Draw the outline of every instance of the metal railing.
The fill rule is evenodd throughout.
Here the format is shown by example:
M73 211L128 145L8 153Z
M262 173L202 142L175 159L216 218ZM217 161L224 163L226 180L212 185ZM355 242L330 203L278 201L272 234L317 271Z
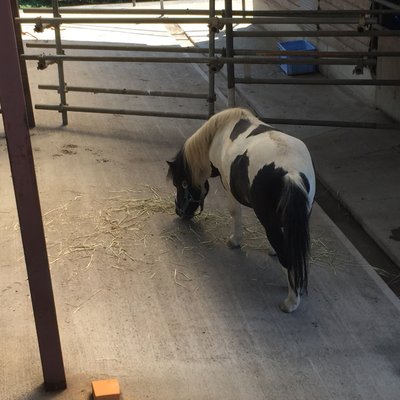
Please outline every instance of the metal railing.
M28 48L56 49L56 54L27 54L20 56L25 60L38 60L38 69L44 69L55 62L58 66L59 86L40 85L39 89L56 90L60 93L60 105L35 105L36 109L56 110L62 113L64 125L68 123L67 112L108 112L135 115L147 115L178 118L204 119L214 113L216 97L215 90L215 74L226 65L227 76L228 106L235 106L235 84L251 84L382 86L400 86L400 80L392 79L363 79L291 78L259 79L235 76L235 65L275 65L284 63L290 64L335 65L347 65L354 66L355 73L362 74L364 69L376 66L379 57L400 57L400 52L378 51L349 52L323 51L287 51L251 49L235 49L235 38L270 37L361 37L373 38L400 36L400 30L385 30L377 24L378 17L385 14L397 14L398 10L321 10L265 11L232 10L232 0L225 0L225 10L215 10L215 0L210 0L208 10L150 9L110 9L58 8L58 0L52 0L53 9L26 9L30 13L52 13L54 17L16 18L16 23L35 23L35 30L40 32L49 27L53 27L55 31L55 44L41 43L27 43ZM208 65L208 92L199 94L177 92L147 91L134 91L129 89L78 87L64 83L64 63L76 61L95 62L135 62L188 64L188 63ZM208 48L161 46L108 45L100 44L62 44L60 29L61 24L141 24L145 23L158 24L208 24L209 42ZM71 106L67 105L66 94L73 91L125 95L166 96L199 99L208 101L208 115L143 111L137 110L118 110L103 108ZM234 30L232 26L245 23L254 25L347 24L354 25L354 30L259 30L255 31L241 30ZM167 53L176 53L173 55L118 56L78 55L64 55L66 49L77 50L129 51ZM338 121L326 121L286 120L288 124L318 125L362 127L366 127L365 123ZM215 43L215 35L225 27L225 49L217 49ZM73 14L99 14L124 15L121 17L77 17ZM147 17L146 15L159 15L156 17ZM285 123L285 119L279 119L280 123ZM376 128L379 124L368 124ZM397 130L399 125L393 125Z

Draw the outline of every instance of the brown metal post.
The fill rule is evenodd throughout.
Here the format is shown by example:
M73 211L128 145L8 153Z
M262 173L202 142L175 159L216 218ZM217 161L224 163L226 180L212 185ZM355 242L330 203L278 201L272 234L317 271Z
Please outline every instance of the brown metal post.
M21 74L23 83L25 98L28 120L29 128L35 127L35 121L32 102L29 84L27 69L25 60L20 61ZM14 26L15 30L15 35L19 54L24 54L24 48L22 38L21 24L16 23ZM11 7L14 18L19 18L19 7L18 0L10 0Z
M23 86L20 71L19 57L15 35L12 11L9 1L0 1L0 37L2 38L0 48L0 102L2 106L3 119L11 168L27 271L41 359L45 386L46 390L59 390L66 388L66 382L59 335L47 253L37 185L28 125Z

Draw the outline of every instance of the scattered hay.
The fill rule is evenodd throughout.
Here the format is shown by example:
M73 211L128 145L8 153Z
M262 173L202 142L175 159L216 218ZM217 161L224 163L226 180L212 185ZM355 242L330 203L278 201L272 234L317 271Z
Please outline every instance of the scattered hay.
M99 289L96 291L90 296L82 302L77 306L72 306L75 307L73 314L77 313L81 308L93 298L104 289Z
M179 274L183 276L185 278L180 280L184 280L188 282L192 281L192 279L187 276L187 275L180 271L176 271L178 270L176 268L174 271L174 280L175 284L189 290L189 288L179 281L178 282L177 275Z
M67 210L74 214L74 209L79 208L79 229L85 230L84 234L77 236L75 230L59 241L48 246L50 266L52 266L66 257L75 263L82 264L80 260L85 262L71 275L70 280L82 271L90 269L98 258L106 258L111 267L120 270L126 270L123 266L128 262L152 265L156 262L151 257L145 259L134 257L129 250L134 246L146 246L148 235L146 231L146 224L149 218L156 213L173 214L174 210L174 203L172 198L159 195L158 189L145 185L140 190L134 189L128 189L110 193L114 195L101 200L102 209L95 210L88 214L82 215L82 204L77 204L70 210L72 203L84 199L81 195L61 206L48 211L43 215L46 229L56 227L66 215ZM71 221L73 216L69 215Z
M329 246L319 238L316 239L312 238L311 241L311 264L316 264L330 267L336 276L337 271L336 262L337 257L337 253L335 249L334 249Z
M93 209L85 215L82 210L88 209L84 196L78 195L68 202L45 213L44 218L46 229L55 229L61 221L73 228L73 218L79 218L80 235L76 235L76 228L71 229L67 237L60 238L48 246L50 264L52 268L66 258L73 263L74 267L66 282L99 265L107 265L115 271L139 271L138 266L146 266L151 280L157 274L151 268L161 261L162 254L146 254L142 257L133 256L132 249L144 250L153 235L148 219L156 214L175 215L174 197L163 194L154 186L144 185L136 188L109 192L110 196L98 200L88 206L100 205L99 209ZM205 211L193 218L193 223L171 225L164 229L158 237L179 247L182 255L191 259L191 264L203 262L209 249L216 246L225 246L231 227L231 218L228 211L217 210ZM270 247L263 227L251 213L244 214L244 232L243 249L247 251L267 251ZM336 273L338 261L336 251L321 239L312 239L312 250L311 263L330 267ZM175 284L186 288L191 278L175 268L174 279ZM190 244L188 244L188 235L190 235Z

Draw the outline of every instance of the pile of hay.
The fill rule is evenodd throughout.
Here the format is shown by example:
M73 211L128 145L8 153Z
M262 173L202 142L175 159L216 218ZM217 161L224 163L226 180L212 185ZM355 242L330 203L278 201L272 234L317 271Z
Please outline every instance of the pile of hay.
M146 253L146 257L136 257L146 248L147 240L154 235L148 219L156 214L170 215L172 219L175 214L174 198L170 195L161 193L159 189L146 185L135 188L109 192L109 196L86 205L84 196L77 196L69 202L44 214L45 227L54 234L60 224L71 225L70 229L62 229L67 235L52 240L48 247L51 266L66 258L73 262L76 266L71 274L71 278L92 267L97 256L110 267L120 269L130 269L135 262L142 265L155 264L159 259L157 254ZM209 246L224 246L230 232L231 221L228 211L217 210L203 212L195 217L191 223L170 225L157 236L163 240L171 241L182 248L182 253L189 252L197 259L203 259ZM270 247L266 237L264 229L253 214L249 212L244 214L244 251L265 251ZM318 239L312 239L312 264L326 265L335 270L336 252L319 237ZM191 235L193 246L189 247L185 244L187 235ZM89 207L90 211L86 213L81 211ZM99 204L99 208L95 209L92 204Z

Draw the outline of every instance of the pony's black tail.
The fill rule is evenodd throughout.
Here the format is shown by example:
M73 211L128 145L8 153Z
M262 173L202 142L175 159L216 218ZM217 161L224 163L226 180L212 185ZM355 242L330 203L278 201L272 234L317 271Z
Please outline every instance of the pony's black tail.
M306 189L300 176L298 180L294 179L287 175L284 179L284 185L278 207L278 211L281 217L281 221L283 229L283 243L286 265L285 265L289 272L288 276L290 285L297 295L307 291L308 275L308 269L310 249L309 218L309 203Z

